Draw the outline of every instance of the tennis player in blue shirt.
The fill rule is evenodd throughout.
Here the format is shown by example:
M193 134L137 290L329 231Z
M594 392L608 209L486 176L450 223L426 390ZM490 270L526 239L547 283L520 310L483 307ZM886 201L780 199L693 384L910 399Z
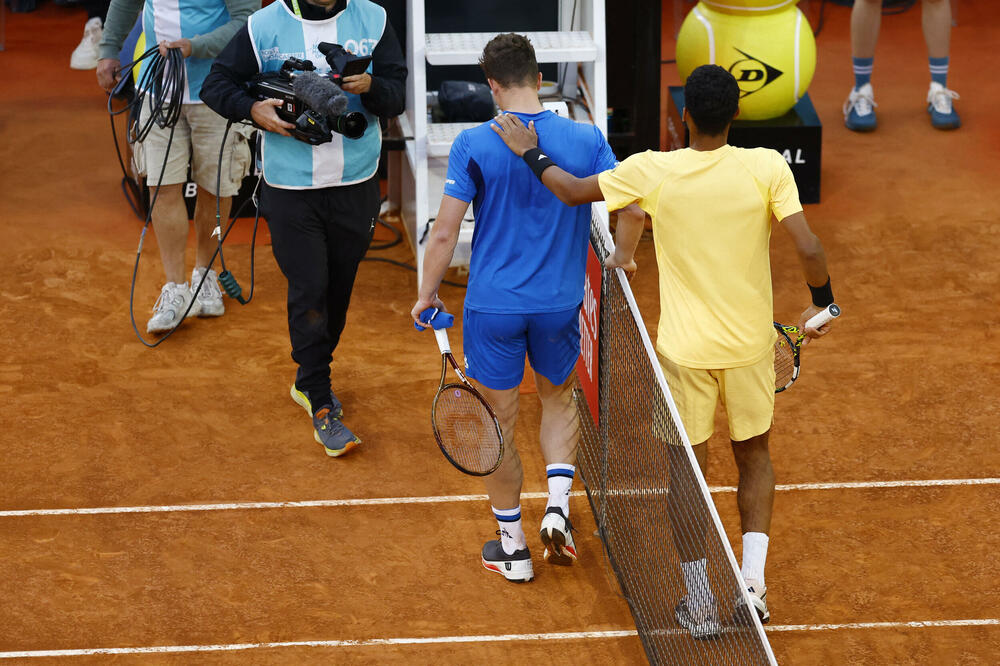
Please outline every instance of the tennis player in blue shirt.
M504 459L497 471L483 479L499 526L500 539L488 541L482 549L482 565L515 583L533 579L532 562L521 521L520 494L524 472L513 440L526 353L530 361L542 406L540 441L547 468L549 495L540 530L547 562L569 566L577 557L569 517L569 494L574 475L579 436L577 416L572 395L575 364L580 353L579 311L582 300L591 215L591 205L569 207L559 201L486 123L461 133L452 146L443 198L424 256L423 278L412 314L415 322L426 307L445 308L436 293L451 260L466 209L472 202L475 219L467 291L464 307L463 344L467 376L473 379L493 406L501 426L505 443ZM543 109L538 97L541 80L533 47L526 37L515 34L500 34L486 45L480 63L499 109L535 126L541 150L582 178L613 168L618 163L605 138L595 126L573 122Z

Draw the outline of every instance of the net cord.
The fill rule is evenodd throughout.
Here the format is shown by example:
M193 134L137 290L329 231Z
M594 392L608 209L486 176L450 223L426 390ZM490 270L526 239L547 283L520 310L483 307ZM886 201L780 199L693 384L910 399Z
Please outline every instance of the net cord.
M668 387L652 343L647 331L624 270L617 268L614 273L622 288L632 316L636 320L642 342L653 368L657 381L673 420L682 439L689 462L695 474L698 485L712 518L713 525L718 534L728 560L736 579L742 581L742 575L730 543L691 445ZM608 212L605 204L602 202L593 204L592 213L600 222L599 227L606 246L613 251L614 243L609 229ZM755 612L750 612L755 628L764 647L769 661L774 666L778 665L759 618ZM748 609L754 609L746 585L739 586Z

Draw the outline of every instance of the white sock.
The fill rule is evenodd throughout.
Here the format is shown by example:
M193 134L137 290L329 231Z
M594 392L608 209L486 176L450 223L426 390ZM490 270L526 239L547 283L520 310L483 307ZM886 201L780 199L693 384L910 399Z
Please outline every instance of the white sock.
M707 576L707 560L703 558L695 561L681 563L682 571L688 593L689 602L692 610L702 609L715 602Z
M575 466L562 463L555 463L546 466L549 493L547 506L557 507L562 510L564 517L569 518L569 503L570 491L575 473Z
M516 551L527 547L526 540L522 525L520 505L513 509L499 509L492 507L493 512L497 520L500 532L501 544L505 553L509 555Z
M769 539L767 534L760 532L747 532L742 535L743 550L742 555L742 575L749 585L758 585L763 589L765 585L764 571Z

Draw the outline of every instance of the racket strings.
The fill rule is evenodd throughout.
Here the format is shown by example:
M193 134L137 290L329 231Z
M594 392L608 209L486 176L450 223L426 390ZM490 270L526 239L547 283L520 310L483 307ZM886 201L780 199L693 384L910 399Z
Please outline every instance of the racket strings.
M776 387L784 387L792 380L795 366L794 355L790 345L787 341L782 339L775 346L775 383Z
M444 387L435 401L433 419L436 434L442 449L455 463L471 472L484 473L495 468L502 450L502 440L494 419L487 407L474 393L458 384Z

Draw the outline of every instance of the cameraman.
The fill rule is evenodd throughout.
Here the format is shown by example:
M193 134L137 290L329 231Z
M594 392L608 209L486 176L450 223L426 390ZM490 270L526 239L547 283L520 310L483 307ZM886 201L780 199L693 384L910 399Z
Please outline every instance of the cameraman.
M359 262L367 251L379 212L380 192L377 171L382 142L378 117L392 117L404 112L406 68L405 58L384 9L370 0L278 0L255 14L217 57L201 91L206 104L234 122L252 119L262 129L262 167L264 179L259 206L269 225L274 255L288 282L287 307L292 356L299 367L290 396L312 415L316 438L331 456L340 456L361 442L340 420L343 407L331 389L330 364L342 331ZM282 104L276 98L258 101L247 93L247 84L256 74L280 71L283 61L293 57L312 61L321 75L331 70L318 48L320 42L337 43L358 56L373 56L367 73L343 77L342 88L349 99L348 111L363 112L369 124L363 136L352 140L334 132L333 141L315 146L292 138L287 131L294 126L280 119L274 109Z

